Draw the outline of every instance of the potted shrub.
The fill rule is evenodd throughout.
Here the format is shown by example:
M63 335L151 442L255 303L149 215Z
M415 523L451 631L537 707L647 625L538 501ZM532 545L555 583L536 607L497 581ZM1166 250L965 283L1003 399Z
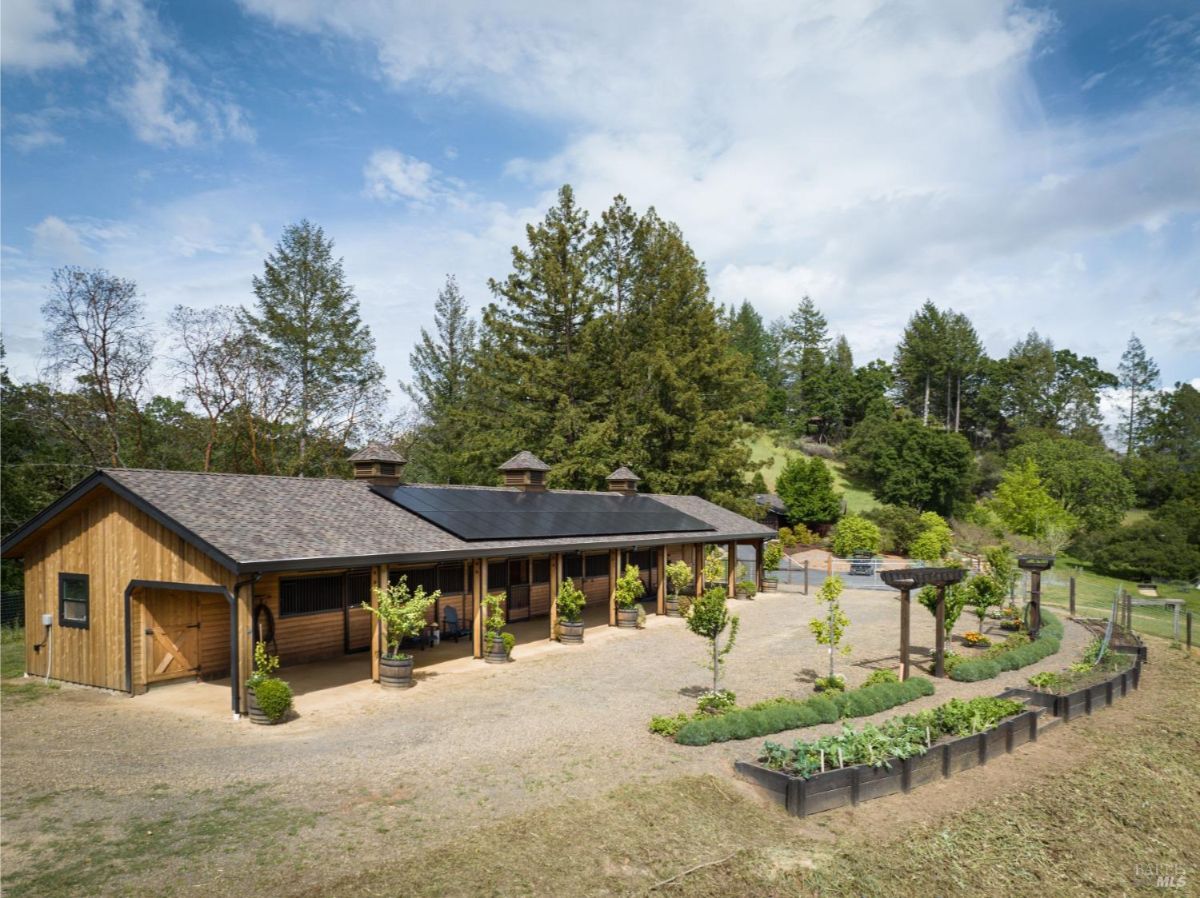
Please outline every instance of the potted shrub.
M265 642L260 641L255 645L254 662L254 670L247 681L247 712L252 723L263 725L273 725L281 722L292 706L293 694L289 684L275 677L274 673L279 667L279 657L267 654Z
M619 628L638 628L638 601L645 592L645 588L640 578L640 571L637 565L627 565L624 573L618 578L614 589L617 607L617 623Z
M484 620L485 634L485 662L493 664L505 664L512 660L511 656L515 643L515 637L504 630L506 623L503 607L505 596L497 593L485 596L483 600L484 611L486 615Z
M979 631L969 631L964 634L963 638L964 644L969 647L982 648L990 647L991 641Z
M666 612L668 617L682 617L685 610L681 601L680 591L694 582L694 576L692 568L685 561L679 560L665 566L665 574L672 591L666 598Z
M757 594L757 586L754 580L748 579L743 579L738 582L736 587L738 598L751 599Z
M711 546L706 556L702 571L702 578L705 591L709 589L726 589L725 563L724 558L715 546Z
M774 540L766 544L763 551L763 565L765 574L770 575L776 574L782 561L783 553L780 540ZM774 576L764 576L763 590L771 590L776 588L778 584L778 578Z
M568 577L560 587L556 602L559 638L560 642L568 644L582 644L584 635L584 624L582 620L582 611L587 602L584 594Z
M408 688L412 686L413 656L400 650L404 640L418 636L427 625L427 611L440 595L439 590L427 595L422 586L410 593L405 577L401 577L398 582L385 588L375 588L373 592L377 599L378 608L363 601L362 607L375 615L384 626L386 645L380 656L380 682L382 686L393 688Z

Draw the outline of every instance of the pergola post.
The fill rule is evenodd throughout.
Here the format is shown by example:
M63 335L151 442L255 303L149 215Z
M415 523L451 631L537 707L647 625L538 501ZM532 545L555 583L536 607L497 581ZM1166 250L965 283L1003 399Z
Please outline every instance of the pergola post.
M487 566L486 559L474 559L475 574L472 579L473 585L472 596L473 618L472 636L473 642L473 658L483 658L483 608L482 599L487 587Z
M900 636L901 680L907 680L910 675L910 629L911 607L910 589L906 587L900 590L901 611Z
M549 639L554 640L556 636L557 622L557 600L560 587L561 567L561 552L550 555L549 618Z
M1055 559L1053 555L1020 555L1017 560L1019 568L1028 572L1030 576L1029 619L1028 623L1029 635L1031 639L1036 637L1040 629L1041 622L1040 603L1041 596L1040 581L1041 572L1050 569L1053 565Z
M238 648L238 670L231 670L231 676L237 677L239 693L239 707L243 713L248 713L248 699L246 683L252 670L254 653L253 634L254 583L249 583L235 595L238 624L237 636ZM146 672L143 668L142 676L143 680L142 688L145 689Z
M380 682L380 659L384 644L383 624L377 614L372 616L373 620L371 647L371 678L373 682ZM377 565L374 572L374 587L371 592L371 607L377 611L379 606L379 599L376 589L387 589L387 565Z
M736 589L737 549L737 542L731 542L727 544L727 596L732 599L735 595Z
M935 653L934 676L939 677L944 677L944 655L945 633L944 623L945 619L945 585L939 583L936 587L936 594L937 600L935 618L936 633L935 638Z
M619 560L619 550L614 548L609 550L609 580L610 584L609 605L609 626L615 626L617 621L616 607L616 583L618 575Z
M659 615L665 615L666 611L665 607L666 589L665 566L666 546L660 546L657 551L656 566L657 589L656 602L656 613Z
M762 592L764 584L764 541L760 539L754 543L755 555L755 574L756 590Z
M705 586L703 577L704 555L704 543L697 543L693 545L694 551L694 597L698 598L703 592Z

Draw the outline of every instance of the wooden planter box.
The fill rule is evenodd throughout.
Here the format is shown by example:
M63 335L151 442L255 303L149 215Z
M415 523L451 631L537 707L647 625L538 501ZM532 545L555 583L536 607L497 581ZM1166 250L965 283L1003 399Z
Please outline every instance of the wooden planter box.
M912 789L986 762L988 758L1009 752L1014 747L1036 740L1038 711L1024 711L984 733L936 743L924 755L903 760L893 759L890 767L875 768L863 765L834 770L805 779L768 768L756 762L736 762L735 767L739 775L763 789L794 816L806 816Z
M1022 698L1032 705L1048 708L1055 717L1059 717L1067 722L1082 715L1089 715L1095 711L1112 704L1115 699L1125 696L1139 684L1142 659L1137 656L1132 667L1114 675L1107 680L1072 692L1060 695L1022 688L1006 690L1004 696Z

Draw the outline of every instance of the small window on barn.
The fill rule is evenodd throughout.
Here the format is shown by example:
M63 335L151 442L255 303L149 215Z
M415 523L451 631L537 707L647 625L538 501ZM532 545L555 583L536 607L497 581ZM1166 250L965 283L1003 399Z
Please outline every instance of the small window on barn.
M288 579L280 579L280 618L286 617L340 611L343 606L343 597L344 579L342 575L334 575Z
M460 564L443 565L438 568L438 587L443 594L454 594L466 592L466 580L464 570L464 565Z
M59 619L60 626L82 628L89 627L89 579L87 574L59 573L59 590L60 594Z
M579 555L568 555L563 557L563 574L564 578L578 578L583 576L583 558Z
M532 582L537 584L550 582L550 559L546 558L544 559L535 559L532 563Z
M588 577L607 577L609 574L609 555L607 553L585 556L585 575Z

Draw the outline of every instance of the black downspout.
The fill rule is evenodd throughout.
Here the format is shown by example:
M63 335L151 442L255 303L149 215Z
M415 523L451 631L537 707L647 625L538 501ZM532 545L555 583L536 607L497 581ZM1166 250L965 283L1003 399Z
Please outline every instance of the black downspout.
M227 599L230 604L230 625L231 629L230 646L231 672L230 671L232 712L236 717L240 716L240 685L238 681L240 673L239 657L238 620L237 612L240 589L244 586L249 585L253 586L261 577L261 573L253 573L249 579L235 582L232 593L227 593Z
M125 633L125 690L130 697L134 696L132 685L132 642L131 595L135 587L132 580L124 591Z

